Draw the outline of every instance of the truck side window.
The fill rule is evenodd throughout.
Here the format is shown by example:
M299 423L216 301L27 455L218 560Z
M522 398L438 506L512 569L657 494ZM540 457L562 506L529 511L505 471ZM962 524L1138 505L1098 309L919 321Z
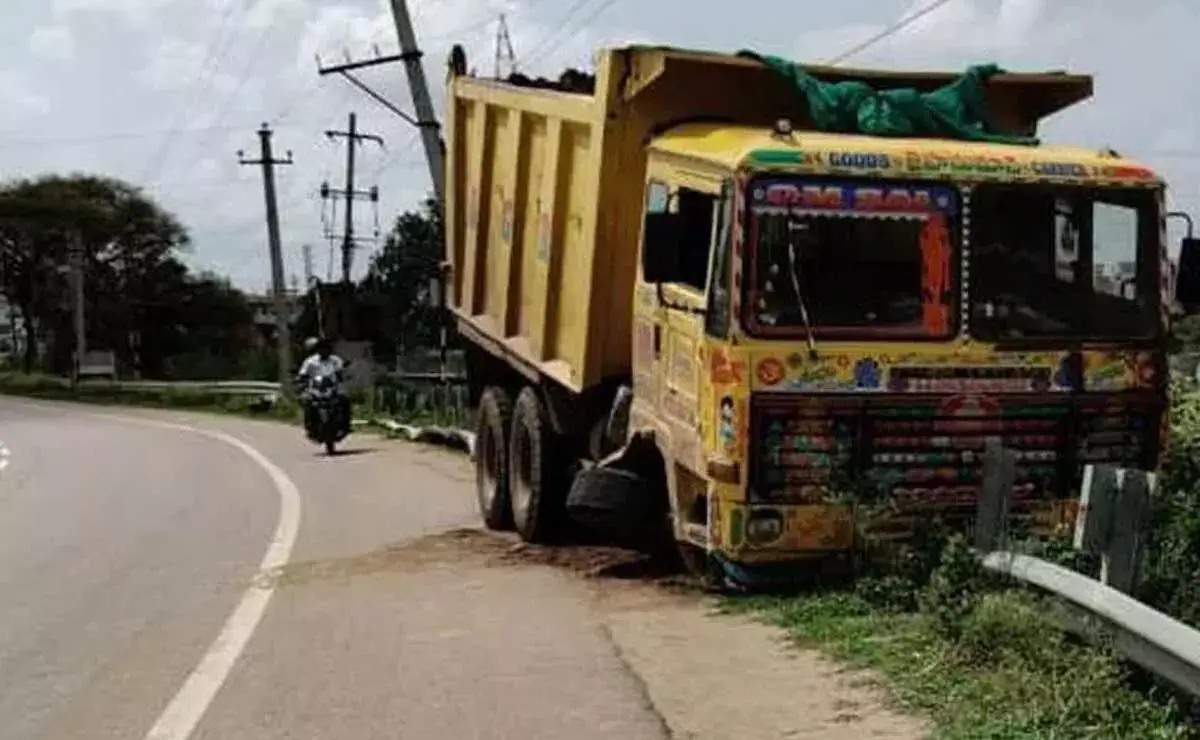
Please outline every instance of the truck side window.
M679 282L703 294L706 286L712 246L715 205L717 200L714 196L682 187L678 189L678 211L681 221L680 257L683 279Z
M665 213L669 210L670 194L668 186L660 181L655 180L648 183L646 198L646 213L651 215Z
M730 292L731 269L733 188L730 180L723 183L721 198L714 206L715 215L712 241L713 267L711 274L711 284L708 296L706 328L709 335L722 338L728 335L731 317Z

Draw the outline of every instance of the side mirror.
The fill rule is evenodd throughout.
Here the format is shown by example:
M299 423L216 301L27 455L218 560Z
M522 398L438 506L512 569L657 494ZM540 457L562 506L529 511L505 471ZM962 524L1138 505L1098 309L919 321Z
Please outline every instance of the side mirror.
M1200 305L1200 238L1187 237L1182 239L1179 257L1179 266L1175 283L1175 301L1185 307L1191 308Z
M670 213L656 213L647 215L643 237L642 254L642 274L644 282L657 284L677 281L680 271L680 250L679 215Z

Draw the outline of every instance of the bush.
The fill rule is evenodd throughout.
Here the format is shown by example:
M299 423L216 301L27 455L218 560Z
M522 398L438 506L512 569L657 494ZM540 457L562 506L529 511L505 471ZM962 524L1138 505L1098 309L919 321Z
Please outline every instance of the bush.
M1144 554L1143 579L1136 594L1141 600L1195 627L1200 627L1200 392L1190 384L1178 384L1172 389L1171 432L1169 453L1162 469L1159 487L1151 505L1150 522Z
M961 535L955 535L948 540L941 553L937 567L932 573L919 599L921 609L930 619L930 623L940 636L952 640L961 637L966 617L972 613L985 582L984 571L978 559Z

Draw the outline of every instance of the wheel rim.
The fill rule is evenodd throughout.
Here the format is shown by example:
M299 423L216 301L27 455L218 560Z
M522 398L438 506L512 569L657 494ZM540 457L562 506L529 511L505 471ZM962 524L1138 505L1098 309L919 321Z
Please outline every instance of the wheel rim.
M532 473L532 458L529 434L523 428L516 431L514 450L515 475L510 482L512 489L511 493L514 506L514 517L523 524L527 520L533 492L531 483Z

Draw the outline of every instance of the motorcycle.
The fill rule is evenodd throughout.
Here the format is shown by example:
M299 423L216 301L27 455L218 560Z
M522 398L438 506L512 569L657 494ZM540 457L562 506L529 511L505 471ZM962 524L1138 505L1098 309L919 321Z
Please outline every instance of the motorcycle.
M317 375L310 380L305 394L306 398L305 402L311 406L310 424L307 425L306 432L309 439L323 445L327 454L334 455L336 444L349 435L349 426L348 419L344 419L344 403L338 391L339 385L336 379L329 375Z

